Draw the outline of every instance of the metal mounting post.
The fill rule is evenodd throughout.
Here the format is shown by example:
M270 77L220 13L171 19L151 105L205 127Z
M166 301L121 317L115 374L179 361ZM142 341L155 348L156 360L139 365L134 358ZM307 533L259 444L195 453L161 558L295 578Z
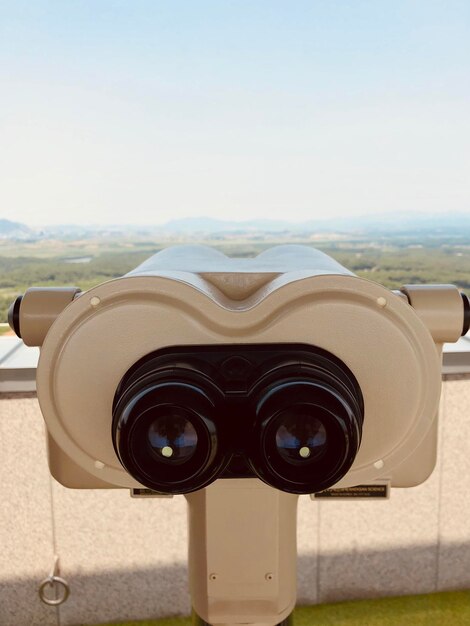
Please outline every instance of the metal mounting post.
M221 479L203 489L187 495L189 514L189 579L192 604L200 624L210 624L214 626L234 626L240 624L259 626L273 626L290 623L285 621L292 613L296 600L296 517L298 496L275 489L256 479Z

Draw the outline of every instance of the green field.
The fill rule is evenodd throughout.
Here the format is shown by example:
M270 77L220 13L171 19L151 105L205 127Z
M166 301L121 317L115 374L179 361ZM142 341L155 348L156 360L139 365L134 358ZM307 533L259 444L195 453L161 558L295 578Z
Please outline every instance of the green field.
M468 626L470 622L470 591L459 591L434 594L349 602L319 605L312 607L298 607L294 614L294 626ZM172 618L149 621L138 621L114 623L106 626L191 626L191 618Z
M0 322L5 322L8 307L14 298L32 285L43 286L74 285L85 290L104 281L121 276L170 243L142 239L125 240L108 238L82 241L43 241L24 243L0 242ZM434 240L423 245L406 240L382 240L372 243L359 240L317 240L297 238L293 239L263 237L247 239L232 237L228 239L217 239L200 242L212 245L230 256L250 257L273 245L289 242L314 245L333 257L360 276L379 282L389 288L397 288L407 283L453 283L464 289L470 289L470 245L454 244L444 241ZM86 257L90 262L79 263L70 261ZM178 239L172 243L183 243Z

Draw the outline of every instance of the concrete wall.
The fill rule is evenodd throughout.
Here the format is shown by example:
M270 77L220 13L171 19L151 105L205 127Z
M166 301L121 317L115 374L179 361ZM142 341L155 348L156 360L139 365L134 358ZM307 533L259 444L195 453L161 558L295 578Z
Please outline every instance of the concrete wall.
M42 418L35 397L0 396L0 626L50 626L83 624L188 613L190 608L187 590L186 555L186 515L184 498L131 500L127 491L74 491L65 489L51 479L47 468ZM420 487L404 490L393 490L391 500L383 502L312 502L306 497L301 497L299 511L298 603L312 603L358 598L470 588L470 378L456 377L445 382L441 409L439 462L433 476ZM37 597L38 584L51 570L54 553L60 556L61 572L70 584L71 594L67 602L59 608L46 607Z

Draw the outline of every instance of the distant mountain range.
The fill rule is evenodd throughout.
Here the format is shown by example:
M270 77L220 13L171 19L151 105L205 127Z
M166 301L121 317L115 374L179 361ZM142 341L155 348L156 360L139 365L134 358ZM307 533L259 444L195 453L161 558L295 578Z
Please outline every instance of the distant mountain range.
M16 222L11 221L4 219L0 219L0 238L19 239L23 239L31 236L33 231L30 230L26 225Z
M124 236L128 234L147 236L175 236L239 234L261 234L290 233L299 235L330 233L358 235L363 234L398 234L402 233L470 236L470 214L456 213L431 214L399 212L364 216L310 220L302 222L291 222L287 220L256 219L243 221L227 220L205 217L187 218L172 220L164 224L148 225L80 225L68 224L44 226L40 228L33 228L21 223L0 218L0 239L24 240L28 239L39 240L45 238L85 238L98 235L107 236Z
M290 222L286 220L272 220L258 219L242 221L226 220L204 217L179 219L168 222L161 227L166 232L187 234L194 233L255 232L273 233L278 232L307 233L323 233L330 232L343 233L398 232L423 231L460 231L464 229L470 231L470 214L450 213L431 215L401 212L353 217L347 217L312 220L301 222Z

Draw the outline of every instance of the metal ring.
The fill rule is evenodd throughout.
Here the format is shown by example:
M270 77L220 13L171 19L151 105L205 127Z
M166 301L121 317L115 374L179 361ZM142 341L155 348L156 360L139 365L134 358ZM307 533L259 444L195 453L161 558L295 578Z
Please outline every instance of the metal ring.
M70 589L68 584L63 578L56 576L50 576L43 580L40 585L38 591L39 596L41 601L46 604L50 606L56 606L60 605L65 602L68 598L70 593ZM57 585L63 589L62 596L58 595L58 589L56 586L56 598L54 599L48 597L45 593L45 589L47 586L54 587L54 585Z

